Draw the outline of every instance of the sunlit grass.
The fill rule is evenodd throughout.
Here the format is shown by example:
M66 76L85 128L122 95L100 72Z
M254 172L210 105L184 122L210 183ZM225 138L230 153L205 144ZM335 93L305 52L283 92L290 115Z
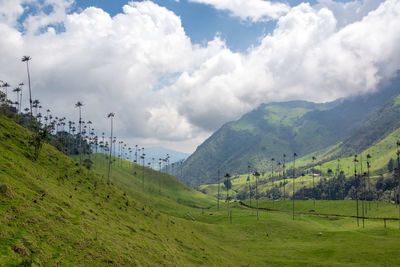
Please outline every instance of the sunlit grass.
M50 146L45 145L38 161L32 161L27 143L28 133L8 119L0 116L0 184L7 184L7 193L0 193L0 266L32 265L37 266L240 266L358 266L398 265L400 238L397 221L388 221L385 229L382 220L368 220L365 228L357 227L354 218L327 216L315 216L308 214L312 201L295 201L298 211L293 222L289 202L275 202L260 200L260 207L273 207L279 211L260 210L257 221L256 210L243 207L236 201L231 201L232 223L228 215L225 201L221 201L218 211L215 198L200 193L183 185L171 176L144 168L145 188L142 192L142 167L126 162L114 164L111 177L112 186L106 184L107 161L104 155L92 155L95 172L87 170ZM318 201L316 211L323 212L341 212L346 215L353 212L355 202L328 202ZM381 203L378 216L393 216L394 205Z

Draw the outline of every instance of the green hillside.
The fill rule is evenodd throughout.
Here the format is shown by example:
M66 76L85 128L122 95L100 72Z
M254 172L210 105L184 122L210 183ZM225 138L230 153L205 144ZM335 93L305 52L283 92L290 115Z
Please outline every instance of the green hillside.
M130 195L135 196L143 203L165 213L173 215L187 218L186 214L194 208L199 209L208 209L216 205L215 199L191 188L183 184L173 177L167 174L158 172L146 167L143 167L128 161L114 158L115 161L111 170L111 181L122 190ZM91 157L94 163L93 170L106 179L108 169L107 160L107 156L103 154L96 154ZM144 181L144 192L143 189L143 179Z
M37 161L32 160L32 154L27 143L30 134L12 121L0 116L0 184L5 184L7 189L0 194L0 208L2 216L0 218L0 265L34 264L41 265L125 265L137 264L151 265L164 263L174 265L179 264L183 265L189 262L206 262L197 253L203 253L204 241L208 233L201 237L192 234L193 230L197 230L196 226L188 227L186 220L168 216L151 206L139 189L127 191L122 182L108 187L103 179L92 172L87 170L49 145L45 145ZM162 177L166 185L170 186L170 190L178 190L182 209L185 203L207 207L213 203L210 199L194 192L170 177ZM206 259L216 264L221 260L217 257ZM197 244L192 248L183 248L183 244Z
M323 176L315 177L314 182L317 183L324 178L329 180L334 174L328 176L328 170L336 172L339 163L340 170L343 171L344 175L351 178L354 174L354 156L351 156L330 160L335 154L341 146L339 144L325 150L309 154L296 160L296 167L298 170L298 174L295 180L295 192L304 187L312 187L311 169L322 172ZM357 171L361 173L361 162L363 165L363 172L367 172L367 155L371 155L370 164L370 173L373 185L381 177L389 177L393 174L387 168L388 164L391 159L396 160L396 141L400 139L400 128L399 128L372 146L360 152L358 158ZM264 176L261 176L261 182L259 186L259 191L263 192L270 190L274 187L278 187L282 192L283 188L282 183L283 179L282 176L278 179L279 173L282 173L282 168L278 169L275 167L274 179L271 179L271 167L265 168ZM231 194L248 191L247 174L239 175L233 177ZM210 195L217 196L217 184L212 184L198 186L202 191ZM292 196L292 189L293 179L289 177L286 181L286 192L288 196ZM288 168L291 168L293 161L287 163ZM251 174L251 181L254 185L254 178ZM312 160L313 156L317 157L313 164ZM306 174L300 177L301 172Z
M184 183L194 186L215 182L218 169L222 172L237 173L246 173L248 164L254 169L265 170L271 163L271 157L282 162L283 153L289 156L295 152L301 157L317 151L329 151L330 159L346 156L360 152L384 138L394 130L400 127L400 107L394 98L400 92L399 79L394 79L391 84L386 84L381 90L374 94L339 100L333 102L320 104L298 101L265 104L246 114L237 121L228 123L223 126L202 144L196 150L185 162L183 168L183 177L179 177Z
M226 213L226 204L220 200L220 211L215 205L215 200L183 185L169 176L123 161L116 161L112 169L111 186L105 183L105 156L99 154L90 156L94 163L94 171L87 170L49 145L45 145L37 161L32 159L32 152L27 144L31 133L0 115L0 184L2 184L0 196L0 266L50 266L54 265L67 266L219 266L299 266L303 265L312 266L374 266L378 264L395 265L400 255L397 249L400 238L397 222L388 221L385 229L381 220L368 220L366 229L358 228L352 218L345 217L334 220L328 216L305 216L298 213L294 222L289 212L274 212L260 211L259 221L255 216L255 211L242 206L237 202L231 202L232 224ZM145 190L141 189L144 169ZM336 212L331 208L326 212Z

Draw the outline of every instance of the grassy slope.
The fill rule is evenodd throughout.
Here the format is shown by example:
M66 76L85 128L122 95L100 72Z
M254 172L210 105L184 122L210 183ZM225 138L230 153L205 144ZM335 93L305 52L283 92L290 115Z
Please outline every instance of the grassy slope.
M131 195L135 196L148 205L156 209L175 216L188 217L186 214L194 208L201 209L208 209L216 204L215 199L209 196L199 192L183 184L170 175L154 171L146 167L143 167L125 160L119 159L115 159L111 173L111 182L115 182L117 186ZM94 162L93 170L103 177L107 177L107 160L105 154L97 154L91 157ZM143 176L144 178L145 195L143 193Z
M229 223L223 202L219 211L212 207L204 212L192 206L209 207L213 202L210 198L202 196L165 176L145 169L146 194L141 193L140 171L130 176L124 173L135 171L126 166L119 170L114 169L112 177L113 186L107 186L102 178L83 168L51 147L45 146L38 162L33 162L26 150L27 132L0 116L0 183L8 185L8 191L0 196L0 265L14 265L31 262L35 265L80 265L103 266L108 265L227 266L264 266L268 265L285 266L358 266L397 265L400 254L397 248L400 244L400 233L395 223L388 223L388 228L384 229L380 221L368 221L368 229L357 228L353 219L346 218L338 219L310 216L296 216L296 221L292 222L290 213L260 212L260 221L256 220L255 211L232 204L233 224ZM96 172L104 173L102 160L99 155L96 162ZM158 177L163 177L165 184L161 188L161 197L157 191ZM186 210L197 220L183 219ZM176 207L167 207L175 202Z
M126 194L116 186L107 186L103 179L80 166L48 145L45 145L38 161L31 161L31 152L26 152L28 132L4 117L0 117L0 155L0 184L6 184L9 190L4 194L0 194L0 265L12 265L24 262L49 265L60 263L78 265L104 265L109 262L119 265L126 265L138 263L145 265L151 265L164 263L168 265L202 264L207 263L218 265L232 256L229 252L218 255L212 252L218 248L211 241L216 234L215 229L205 225L196 225L186 220L165 215L152 207L140 195ZM210 198L197 199L197 195L190 190L192 194L190 200L183 192L181 198L183 203L210 205ZM178 182L168 181L177 184Z

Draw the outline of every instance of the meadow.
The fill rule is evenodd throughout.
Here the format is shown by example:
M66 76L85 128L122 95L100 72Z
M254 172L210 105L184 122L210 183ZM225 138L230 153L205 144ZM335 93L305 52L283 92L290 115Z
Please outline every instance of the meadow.
M289 201L260 201L260 207L276 210L260 210L257 220L256 209L246 207L237 201L231 201L229 214L225 201L221 200L218 210L216 198L201 193L184 185L171 176L118 158L112 165L110 184L106 183L106 156L99 154L89 156L94 163L92 170L88 170L72 159L59 152L50 145L45 144L38 160L32 160L32 152L26 146L31 133L6 118L0 116L0 183L8 187L0 193L0 265L5 266L89 266L296 266L394 266L399 264L400 253L397 248L400 244L400 234L398 221L388 221L385 229L381 219L368 219L365 228L357 227L355 218L309 214L310 201L296 201L298 210L293 221ZM317 201L317 208L314 213L318 213L351 215L354 206L352 201L334 202ZM395 217L397 209L395 205L380 203L375 216Z

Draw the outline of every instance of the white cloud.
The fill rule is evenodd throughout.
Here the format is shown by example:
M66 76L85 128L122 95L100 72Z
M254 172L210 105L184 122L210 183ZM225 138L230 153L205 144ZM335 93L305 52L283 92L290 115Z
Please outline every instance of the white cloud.
M273 2L261 0L188 0L194 2L212 5L217 9L222 10L226 10L230 12L234 16L240 17L243 20L249 20L254 22L259 21L263 21L271 19L276 19L286 13L290 10L289 6L283 3L277 2Z
M57 7L47 14L40 11L26 19L24 33L18 28L17 18L23 13L22 0L11 6L11 1L0 0L14 11L7 13L0 7L0 52L0 79L15 84L26 80L25 69L19 58L26 54L32 56L31 66L34 98L39 98L45 108L49 107L59 115L77 119L74 103L79 100L84 101L83 118L92 120L99 132L108 132L108 122L105 117L110 110L116 113L116 136L146 145L163 145L190 151L213 130L264 102L298 99L325 101L357 94L373 92L380 79L391 77L400 66L400 0L387 0L376 9L362 12L358 20L344 23L344 13L330 10L334 2L324 1L325 6L304 4L294 7L286 14L277 20L277 26L273 33L262 38L260 45L251 48L246 53L232 52L218 36L212 41L203 46L193 45L182 27L180 18L170 11L149 1L133 2L123 7L123 12L113 17L99 8L89 8L77 13L68 13L71 1L53 0ZM50 23L61 23L65 30L59 33L51 28L43 28Z
M313 7L316 8L327 8L333 12L340 28L360 20L370 12L378 8L378 6L385 0L357 0L346 2L336 2L332 0L318 0L318 4Z
M21 16L23 14L24 10L22 6L21 7L22 0L0 0L0 22L10 25L16 26L17 18Z

